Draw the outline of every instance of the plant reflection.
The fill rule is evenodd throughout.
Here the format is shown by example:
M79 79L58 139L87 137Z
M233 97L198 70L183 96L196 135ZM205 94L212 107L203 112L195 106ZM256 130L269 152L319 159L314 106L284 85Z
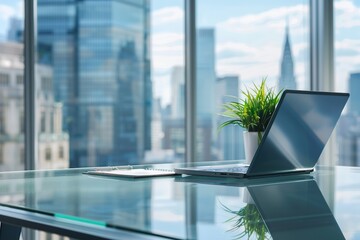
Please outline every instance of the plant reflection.
M221 203L224 210L234 215L234 216L227 220L226 223L232 223L232 228L226 231L231 232L236 232L242 229L242 231L234 236L234 239L240 239L245 238L250 239L251 236L254 236L255 238L260 240L271 239L270 235L257 208L254 204L248 204L244 207L239 210L232 210Z

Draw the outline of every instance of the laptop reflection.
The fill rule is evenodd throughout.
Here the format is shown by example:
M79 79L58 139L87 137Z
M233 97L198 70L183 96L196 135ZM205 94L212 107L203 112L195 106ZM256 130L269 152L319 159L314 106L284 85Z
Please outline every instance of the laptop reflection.
M291 182L278 183L266 185L260 185L248 186L247 188L273 239L278 240L293 239L291 240L304 239L332 239L336 240L345 239L332 213L318 187L316 182L312 179L308 180Z
M254 204L266 227L272 238L276 240L296 240L313 239L319 240L323 239L330 240L340 240L345 238L337 223L316 182L310 175L299 175L297 176L290 176L267 178L263 178L241 181L230 179L206 177L189 176L175 179L175 181L196 183L201 184L220 185L244 187L248 190L249 196L248 203Z

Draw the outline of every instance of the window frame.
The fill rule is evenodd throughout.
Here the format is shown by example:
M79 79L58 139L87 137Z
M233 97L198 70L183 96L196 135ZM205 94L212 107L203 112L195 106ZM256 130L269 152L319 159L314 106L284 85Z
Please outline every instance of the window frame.
M333 19L333 0L309 0L310 18L310 37L309 42L310 46L309 63L310 90L315 90L334 91L334 37L333 30L334 26ZM38 150L38 146L36 117L35 78L36 33L37 5L37 0L26 0L24 3L24 24L25 28L24 39L25 53L24 88L25 128L25 170L32 170L36 169L36 162ZM196 0L184 0L185 22L185 89L185 145L186 153L185 162L192 162L196 157Z

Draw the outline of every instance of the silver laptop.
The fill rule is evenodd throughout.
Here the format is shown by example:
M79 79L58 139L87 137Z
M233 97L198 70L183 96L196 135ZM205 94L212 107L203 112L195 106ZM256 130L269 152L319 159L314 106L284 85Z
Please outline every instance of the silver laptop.
M293 90L285 90L268 125L261 142L250 165L237 164L216 166L204 166L176 168L175 172L180 174L197 175L235 177L241 178L246 177L274 174L303 173L307 173L312 171L334 129L344 107L349 97L348 93L321 92Z

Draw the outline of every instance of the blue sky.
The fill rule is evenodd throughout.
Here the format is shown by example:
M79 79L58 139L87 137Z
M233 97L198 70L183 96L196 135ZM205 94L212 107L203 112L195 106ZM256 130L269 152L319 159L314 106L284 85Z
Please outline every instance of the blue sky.
M216 72L218 76L231 75L239 75L243 85L259 80L263 75L268 77L270 85L275 85L279 77L281 55L284 43L285 25L288 20L290 31L290 37L294 62L296 82L301 90L309 88L308 79L309 27L308 0L276 1L254 0L250 1L230 0L225 1L211 0L199 0L197 7L197 27L211 27L215 29L216 36ZM170 100L170 71L172 66L183 65L183 6L181 1L158 0L153 2L152 9L153 13L152 36L153 77L155 89L155 96L161 97L167 104ZM347 83L350 72L360 71L360 21L360 1L338 0L334 4L335 14L335 61L336 91L348 91Z

